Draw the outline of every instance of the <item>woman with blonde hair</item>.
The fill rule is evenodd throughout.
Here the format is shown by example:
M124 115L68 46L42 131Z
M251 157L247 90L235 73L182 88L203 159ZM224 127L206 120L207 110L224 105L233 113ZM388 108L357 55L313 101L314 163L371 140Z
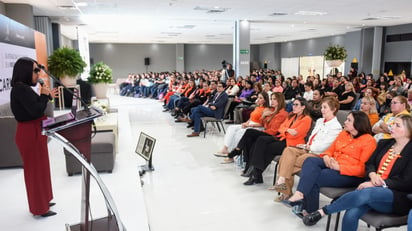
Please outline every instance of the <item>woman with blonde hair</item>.
M324 216L342 211L346 211L342 221L342 230L349 231L355 231L358 229L359 219L366 213L371 210L386 214L393 214L406 216L412 207L412 201L407 198L408 194L412 193L412 189L410 186L412 183L412 158L410 154L412 150L411 134L412 128L412 117L409 115L400 115L395 119L394 128L391 134L392 138L380 141L371 158L367 161L365 170L367 178L362 183L358 185L357 190L346 193L330 204L322 208L307 215L303 219L303 223L309 227L315 224Z
M376 122L380 121L379 120L379 116L377 112L375 99L371 96L366 96L361 99L361 103L360 110L361 111L365 112L368 116L370 122L372 127Z

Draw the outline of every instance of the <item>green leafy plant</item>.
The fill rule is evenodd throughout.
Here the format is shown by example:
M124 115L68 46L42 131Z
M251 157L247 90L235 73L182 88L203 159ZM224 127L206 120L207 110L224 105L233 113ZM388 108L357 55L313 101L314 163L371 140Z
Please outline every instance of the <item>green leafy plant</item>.
M345 48L338 45L331 45L325 50L324 55L326 60L345 60L347 56L347 52Z
M48 69L50 73L59 78L66 76L75 78L84 71L86 64L80 55L79 51L66 47L56 49L48 59Z
M92 67L89 74L88 81L90 83L111 83L112 81L112 69L107 65L102 62L99 62L92 66Z

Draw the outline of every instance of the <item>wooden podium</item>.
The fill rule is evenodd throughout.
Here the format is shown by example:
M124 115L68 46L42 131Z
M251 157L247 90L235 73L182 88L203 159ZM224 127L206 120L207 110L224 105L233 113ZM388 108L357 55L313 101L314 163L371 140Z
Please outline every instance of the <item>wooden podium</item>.
M100 231L124 231L126 230L121 221L115 204L107 188L101 179L96 170L91 164L91 142L92 124L94 119L101 116L103 114L98 109L90 108L86 116L62 123L58 125L49 125L43 128L43 134L55 140L71 153L71 155L79 161L82 166L82 187L81 210L81 219L79 224L73 225L66 225L66 231L91 231L95 230ZM90 206L89 202L90 192L90 176L92 176L96 181L105 199L106 205L109 216L94 220L90 220L89 214Z

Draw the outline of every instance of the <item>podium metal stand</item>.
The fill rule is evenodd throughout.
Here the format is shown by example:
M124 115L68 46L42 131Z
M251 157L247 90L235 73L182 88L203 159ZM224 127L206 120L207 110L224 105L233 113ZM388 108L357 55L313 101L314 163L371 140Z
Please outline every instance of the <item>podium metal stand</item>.
M71 155L79 161L82 166L82 183L81 216L80 224L73 225L66 225L66 231L91 231L95 230L100 231L125 231L126 229L121 221L117 208L111 195L105 184L104 184L97 171L91 163L91 131L93 119L101 116L102 114L99 110L92 107L89 109L90 113L87 117L71 121L59 126L43 129L43 134L56 141L69 151ZM89 213L90 206L89 202L90 190L90 175L94 178L104 197L108 213L109 216L94 220L90 220Z

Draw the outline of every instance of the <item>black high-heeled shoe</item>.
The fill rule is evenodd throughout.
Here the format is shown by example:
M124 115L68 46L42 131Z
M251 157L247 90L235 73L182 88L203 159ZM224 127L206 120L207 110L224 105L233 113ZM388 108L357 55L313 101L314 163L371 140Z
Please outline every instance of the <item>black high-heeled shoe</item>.
M47 217L56 215L57 213L53 211L49 210L48 212L41 215L39 216L43 217Z
M313 212L303 217L303 223L307 226L312 226L316 224L322 217L321 213L318 211L314 211L316 212Z
M234 149L228 154L229 158L233 158L234 157L242 154L242 150L238 149L234 148L236 149Z

